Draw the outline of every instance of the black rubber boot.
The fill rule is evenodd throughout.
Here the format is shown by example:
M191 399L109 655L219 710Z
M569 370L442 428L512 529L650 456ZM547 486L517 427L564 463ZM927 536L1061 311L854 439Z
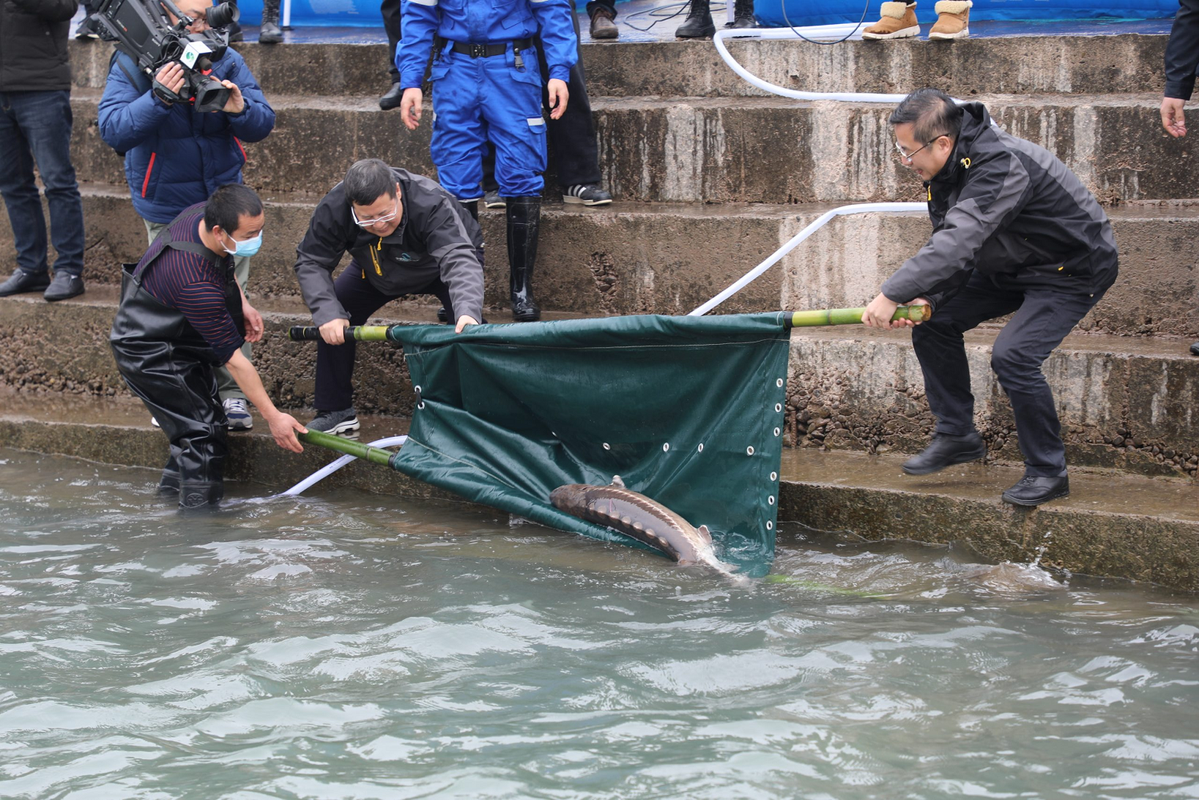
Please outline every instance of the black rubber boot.
M479 217L478 200L473 200L471 201L460 201L460 203L463 208L472 218L477 224Z
M531 280L536 260L540 212L540 197L507 197L506 219L507 223L507 244L510 269L510 286L512 307L514 320L518 322L538 321L541 313L532 296Z
M709 0L691 0L689 13L684 23L679 26L675 33L676 38L686 39L707 38L713 38L716 29L709 9Z
M192 481L181 481L179 491L179 505L181 509L193 509L210 507L218 505L224 494L223 482L219 481L208 482Z
M283 42L283 33L279 24L280 0L263 0L262 20L258 42L262 44L277 44Z
M756 22L754 8L754 0L735 0L734 11L734 20L730 23L726 23L725 28L738 29L754 28L758 27Z

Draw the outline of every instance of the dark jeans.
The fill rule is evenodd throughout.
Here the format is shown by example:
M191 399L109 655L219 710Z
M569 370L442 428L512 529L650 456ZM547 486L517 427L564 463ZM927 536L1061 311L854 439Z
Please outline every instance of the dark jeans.
M961 291L935 310L930 320L913 328L912 343L922 369L929 406L937 418L936 433L961 436L974 431L974 403L963 333L988 320L1015 313L995 340L990 364L1012 405L1019 445L1025 459L1027 476L1058 476L1066 473L1065 451L1053 396L1041 369L1043 362L1093 306L1102 298L1107 286L1093 295L1080 291L1065 291L1044 286L1027 287L1004 277L991 278L975 272Z
M592 0L586 4L586 10L589 16L593 14L597 8L603 8L609 11L615 20L616 15L615 0Z
M338 411L351 407L353 403L352 379L357 342L348 338L344 345L333 346L319 340L317 347L316 378L314 407L319 411ZM362 269L352 261L334 282L335 295L348 314L350 325L362 325L381 307L398 296L384 294L376 289L363 276ZM436 296L447 310L447 320L456 320L447 286L440 279L436 279L413 294L428 294Z
M68 91L64 91L0 92L0 193L6 206L13 231L19 269L34 274L44 273L48 270L47 229L34 173L35 164L45 187L56 254L55 270L80 276L83 270L84 234L82 205L69 149L73 121Z
M401 0L381 0L381 13L385 29L388 35L389 47L389 71L392 83L397 83L401 80L399 71L395 64L396 48L401 39Z
M582 65L581 52L577 50L578 62L569 72L567 108L561 119L547 121L547 144L554 161L560 187L566 187L582 184L599 184L601 177L598 162L597 138ZM489 142L484 158L484 173L483 186L485 191L495 191L498 187L494 177L494 149ZM548 96L544 88L548 82L548 70L541 41L538 37L537 44L542 73L543 101L548 106ZM576 35L581 43L577 14L571 13Z

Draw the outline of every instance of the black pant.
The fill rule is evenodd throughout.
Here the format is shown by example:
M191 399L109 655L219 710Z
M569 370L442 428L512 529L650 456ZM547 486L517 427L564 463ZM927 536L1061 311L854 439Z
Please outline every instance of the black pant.
M937 418L936 433L961 436L974 431L974 403L963 333L990 319L1014 313L997 338L992 351L991 366L1011 402L1020 448L1024 456L1027 476L1058 476L1066 473L1065 450L1053 396L1041 369L1043 362L1073 328L1101 298L1107 287L1091 295L1084 291L1066 291L1045 286L1027 287L1000 275L993 279L975 272L963 289L934 311L931 319L913 329L912 343L922 369L929 406Z
M559 186L566 187L582 184L597 184L602 180L598 164L598 147L592 112L587 93L581 55L581 50L577 50L578 61L569 72L567 109L559 120L549 119L547 126L547 143L554 160ZM494 148L489 142L484 158L484 170L483 189L488 192L495 191L498 187L494 177ZM541 68L543 88L548 82L549 75L542 44L539 37L536 41ZM577 15L572 12L572 18L577 38L581 41ZM548 108L548 93L543 89L543 100Z
M401 39L401 0L381 0L381 13L385 29L388 35L389 47L389 72L391 76L392 83L398 83L401 79L399 71L395 64L396 48Z
M586 5L586 10L589 16L593 14L597 8L603 8L609 11L615 20L617 12L615 6L615 0L591 0Z
M318 411L337 411L353 406L352 380L357 342L348 338L344 345L333 346L319 340L317 348L315 407ZM336 297L348 314L350 325L362 325L379 309L388 302L402 296L384 294L372 286L356 263L351 262L335 281L334 285ZM440 279L436 279L412 294L428 294L436 296L447 310L447 319L452 322L456 320L448 288Z

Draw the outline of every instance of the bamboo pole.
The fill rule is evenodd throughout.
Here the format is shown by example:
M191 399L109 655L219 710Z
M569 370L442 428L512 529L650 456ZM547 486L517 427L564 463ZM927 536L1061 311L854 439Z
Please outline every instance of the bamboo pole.
M865 307L857 308L809 310L792 312L788 324L792 327L806 327L853 324L860 324ZM923 322L931 317L931 307L918 304L898 307L891 320L909 319L914 322Z

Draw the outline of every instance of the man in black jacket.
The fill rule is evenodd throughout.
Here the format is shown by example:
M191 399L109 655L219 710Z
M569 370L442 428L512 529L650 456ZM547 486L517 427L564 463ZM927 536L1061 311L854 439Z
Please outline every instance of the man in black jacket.
M17 271L0 285L0 296L44 290L44 298L51 302L80 295L84 290L82 277L84 244L82 203L69 153L72 123L70 103L71 78L67 49L70 21L78 8L76 0L0 0L0 193L8 211L17 252ZM51 283L49 272L46 223L34 174L35 163L45 188L57 258Z
M1031 507L1069 494L1065 455L1055 403L1040 365L1113 284L1117 274L1117 251L1110 223L1095 199L1072 172L1046 149L1011 135L994 124L982 103L959 104L938 89L913 91L890 116L902 162L924 181L934 233L926 245L885 281L878 296L867 307L862 321L872 327L900 327L911 322L890 322L897 304L911 302L932 304L932 319L913 329L913 345L922 368L929 405L937 419L934 440L926 450L903 465L905 473L922 475L986 456L986 446L973 425L974 405L963 333L988 320L1012 314L993 346L991 365L1011 402L1020 447L1025 459L1025 477L1002 494L1004 502Z
M366 159L352 164L343 182L335 186L315 208L307 233L298 248L295 269L305 301L320 332L316 370L315 404L318 414L308 428L340 435L355 436L360 428L352 402L352 378L356 342L343 336L346 326L362 324L388 301L408 295L425 294L439 298L459 332L483 319L482 235L477 223L451 194L429 179L387 165L379 159ZM347 251L353 259L334 282L332 274Z
M1190 99L1193 92L1199 60L1199 0L1180 0L1180 8L1175 17L1165 51L1165 70L1166 80L1163 100L1161 106L1161 116L1163 127L1173 137L1184 137L1186 133L1184 110L1185 101ZM1199 356L1199 341L1190 345L1190 353Z

